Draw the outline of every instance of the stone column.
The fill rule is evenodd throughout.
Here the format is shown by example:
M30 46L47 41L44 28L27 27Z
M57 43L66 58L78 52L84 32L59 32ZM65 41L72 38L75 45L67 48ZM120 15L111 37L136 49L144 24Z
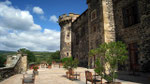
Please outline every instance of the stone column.
M103 13L104 27L104 42L109 43L107 42L115 41L115 27L114 18L113 5L113 1L111 0L102 0L102 7Z
M113 5L113 1L111 0L102 0L102 6L103 14L104 28L104 38L103 39L104 43L108 43L116 40L115 37L116 39L115 34L115 27L114 18ZM107 72L105 73L109 74L108 69L109 71L109 66L111 66L107 63L104 65L108 67L105 67Z
M26 72L27 70L27 56L28 55L24 54L23 55L21 58L21 72Z

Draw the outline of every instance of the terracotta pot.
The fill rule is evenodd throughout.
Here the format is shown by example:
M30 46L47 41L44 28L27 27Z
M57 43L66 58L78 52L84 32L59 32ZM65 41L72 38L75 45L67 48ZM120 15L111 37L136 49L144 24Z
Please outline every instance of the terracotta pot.
M121 84L121 82L114 82L108 83L110 82L106 82L103 84Z
M52 66L48 66L49 70L51 67Z

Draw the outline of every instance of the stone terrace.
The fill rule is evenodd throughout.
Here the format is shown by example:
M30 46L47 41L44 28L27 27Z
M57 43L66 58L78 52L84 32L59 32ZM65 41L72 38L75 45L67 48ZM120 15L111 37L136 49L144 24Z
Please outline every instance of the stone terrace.
M57 66L53 67L52 69L40 68L39 70L39 74L37 77L36 75L35 84L85 84L85 76L84 74L85 70L88 70L92 72L94 71L91 69L82 68L80 67L75 70L75 71L80 72L81 72L81 81L77 80L73 80L73 81L66 78L65 76L66 70L62 68L58 68ZM123 84L149 84L150 82L149 83L148 78L146 78L135 76L137 77L127 75L119 76L122 78L126 78L131 80L132 78L135 82L137 79L137 81L141 80L140 82L142 83L131 82L128 80L129 81L122 80L118 80L116 81L121 81L122 83ZM22 74L18 74L18 75L13 76L8 79L4 80L5 81L0 82L0 84L22 84ZM28 74L32 73L32 70L31 70L27 72L30 73ZM90 84L92 83L87 83ZM98 84L100 84L99 82ZM150 78L149 79L150 81Z

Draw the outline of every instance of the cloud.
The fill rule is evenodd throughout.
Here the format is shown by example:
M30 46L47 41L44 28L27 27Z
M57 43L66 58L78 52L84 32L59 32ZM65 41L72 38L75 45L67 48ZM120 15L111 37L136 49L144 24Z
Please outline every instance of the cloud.
M1 23L0 21L0 26L6 28L6 29L15 30L28 31L33 30L37 31L35 30L41 30L41 29L40 25L36 24L34 24L33 16L28 12L30 11L23 11L19 9L13 8L15 7L10 6L7 4L2 4L5 2L1 3L0 4L0 17Z
M49 17L51 18L49 20L53 22L57 23L58 19L56 16L57 15L53 15Z
M45 31L41 32L42 28L40 25L34 23L34 21L33 17L30 13L29 11L26 11L14 8L10 3L12 2L0 2L0 50L8 50L15 51L21 48L25 48L36 51L54 51L59 50L60 42L60 32L58 31L53 30L46 28L47 29L42 29Z
M33 7L33 12L37 14L44 14L43 9L39 7Z
M41 21L42 20L46 20L45 16L41 15L43 16L40 16Z

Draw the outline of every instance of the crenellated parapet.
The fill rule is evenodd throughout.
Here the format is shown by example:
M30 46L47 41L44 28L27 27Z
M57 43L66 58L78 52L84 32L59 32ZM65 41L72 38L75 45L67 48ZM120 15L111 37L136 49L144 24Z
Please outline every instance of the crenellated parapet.
M59 20L58 21L60 26L63 26L74 21L78 16L79 18L79 15L78 14L70 13L68 14L70 15L64 14L60 16L59 15Z

